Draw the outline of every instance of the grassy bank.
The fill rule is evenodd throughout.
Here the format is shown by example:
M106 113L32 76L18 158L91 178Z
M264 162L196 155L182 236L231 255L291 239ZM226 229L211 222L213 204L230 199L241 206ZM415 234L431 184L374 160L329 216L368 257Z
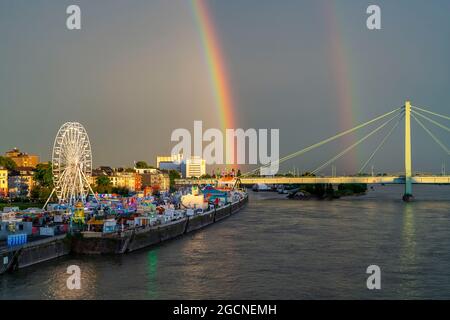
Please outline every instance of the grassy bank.
M21 210L26 209L32 207L42 208L43 207L45 203L37 202L38 203L30 202L21 202L3 203L4 202L0 203L0 211L3 211L3 208L6 207L19 207Z

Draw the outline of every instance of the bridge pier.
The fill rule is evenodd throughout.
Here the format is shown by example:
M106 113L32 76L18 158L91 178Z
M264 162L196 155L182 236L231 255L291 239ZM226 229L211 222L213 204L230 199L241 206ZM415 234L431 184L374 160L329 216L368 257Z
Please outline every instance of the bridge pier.
M405 192L403 198L404 201L409 201L413 200L412 189L412 171L411 148L411 106L410 101L406 101L404 106L405 110Z

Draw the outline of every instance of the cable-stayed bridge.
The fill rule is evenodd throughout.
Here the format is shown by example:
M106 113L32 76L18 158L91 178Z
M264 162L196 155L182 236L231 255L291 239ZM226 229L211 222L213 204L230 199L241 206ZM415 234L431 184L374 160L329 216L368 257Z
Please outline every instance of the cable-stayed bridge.
M337 134L331 137L279 159L273 163L261 166L234 179L235 184L326 184L352 184L356 183L367 184L401 184L405 185L404 200L409 200L412 196L412 184L450 184L450 176L444 175L433 175L427 176L413 175L411 153L411 119L417 122L420 126L446 155L450 155L450 149L425 125L424 120L445 131L450 132L450 127L436 120L438 118L450 121L450 117L423 108L412 106L410 102L406 101L404 106L395 109L346 131ZM310 175L301 177L260 176L261 169L269 167L274 164L279 165L287 161L300 156L349 134L373 124L383 121L379 126L351 145L310 172ZM363 171L389 139L402 120L404 121L404 174L397 176L362 176ZM357 175L351 176L316 177L315 175L347 154L375 134L385 128L390 128L359 170ZM219 179L178 179L175 183L179 185L208 184L215 185L219 183Z

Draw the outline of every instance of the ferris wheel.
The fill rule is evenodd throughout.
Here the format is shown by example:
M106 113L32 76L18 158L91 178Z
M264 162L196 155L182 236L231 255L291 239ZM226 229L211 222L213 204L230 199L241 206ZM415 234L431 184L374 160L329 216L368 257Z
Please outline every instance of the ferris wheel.
M52 194L55 192L60 203L72 205L79 201L84 203L90 191L93 193L88 180L92 173L92 155L90 141L85 129L79 122L67 122L61 126L56 136L54 143L52 157L52 168L54 187Z

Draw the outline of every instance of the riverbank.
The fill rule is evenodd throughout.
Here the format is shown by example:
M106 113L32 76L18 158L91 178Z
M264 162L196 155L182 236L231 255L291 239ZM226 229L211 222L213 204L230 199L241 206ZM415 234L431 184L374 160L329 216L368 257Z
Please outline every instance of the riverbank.
M194 231L199 230L228 217L238 212L248 201L248 195L246 195L239 201L192 216L187 217L165 224L151 227L139 228L122 233L106 234L99 232L85 232L73 235L63 235L35 241L20 246L0 248L0 274L4 273L8 271L13 271L66 255L73 254L86 254L90 255L113 254L123 254L159 244L165 241L173 239Z

